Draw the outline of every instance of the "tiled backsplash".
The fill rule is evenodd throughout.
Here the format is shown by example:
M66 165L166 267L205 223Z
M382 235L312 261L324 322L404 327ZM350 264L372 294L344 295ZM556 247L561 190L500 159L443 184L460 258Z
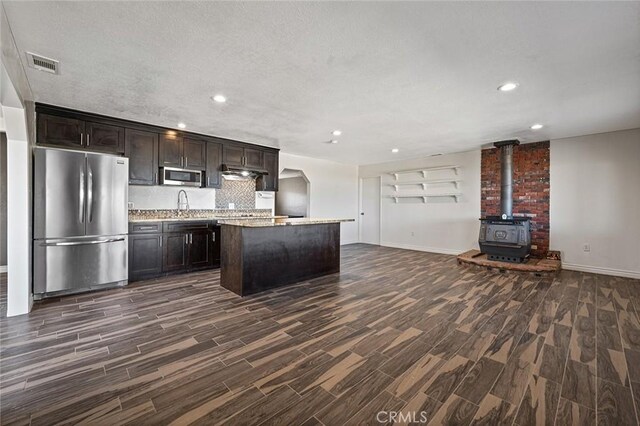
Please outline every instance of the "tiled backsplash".
M228 180L222 177L222 183L221 188L216 191L216 196L215 205L218 209L222 208L224 209L229 208L229 203L234 203L236 209L251 209L255 208L255 190L256 184L254 180Z
M191 209L229 209L229 203L234 203L236 209L254 209L256 204L255 197L255 180L227 180L222 178L222 189L196 188L169 186L147 186L129 185L129 201L134 203L134 209L177 209L178 193L182 188L187 192Z

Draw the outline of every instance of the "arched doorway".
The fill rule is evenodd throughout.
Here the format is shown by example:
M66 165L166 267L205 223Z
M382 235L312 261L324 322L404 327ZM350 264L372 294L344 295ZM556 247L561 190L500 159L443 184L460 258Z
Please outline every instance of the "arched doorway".
M277 194L276 192L275 214L279 216L298 217L309 217L310 207L310 181L302 170L284 168L279 175L279 186Z

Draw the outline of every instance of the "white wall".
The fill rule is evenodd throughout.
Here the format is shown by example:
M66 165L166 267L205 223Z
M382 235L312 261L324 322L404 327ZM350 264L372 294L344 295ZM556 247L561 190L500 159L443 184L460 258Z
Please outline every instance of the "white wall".
M7 315L12 316L28 313L33 303L31 278L32 262L32 201L31 184L32 168L31 143L34 139L35 126L33 97L22 64L21 53L17 48L3 8L0 4L0 43L2 47L0 55L0 102L7 139L7 264L8 271L7 294Z
M309 218L338 218L355 219L357 222L341 223L341 244L350 244L358 241L358 170L357 166L289 154L281 152L279 160L281 172L284 168L302 170L310 182L309 192L310 202Z
M420 159L400 161L359 167L359 174L361 178L381 176L380 222L380 239L381 245L440 253L457 254L477 247L480 210L480 149L477 150ZM411 170L423 167L435 167L455 164L460 166L458 179L462 180L459 190L463 195L457 204L451 198L432 199L426 204L417 199L405 200L397 204L388 196L393 192L393 188L387 185L395 180L388 172L403 170ZM453 192L457 190L451 183L432 187L428 192ZM430 174L427 179L451 178L455 176L452 170ZM421 174L417 174L405 175L399 179L406 181L422 180Z
M640 278L640 129L634 129L551 141L550 188L550 249L562 251L563 268ZM590 244L590 252L583 252L583 244Z
M129 185L129 201L134 203L134 209L177 209L178 193L180 190L184 189L188 195L189 203L191 209L215 209L215 189L207 188L197 188L162 186L151 186Z

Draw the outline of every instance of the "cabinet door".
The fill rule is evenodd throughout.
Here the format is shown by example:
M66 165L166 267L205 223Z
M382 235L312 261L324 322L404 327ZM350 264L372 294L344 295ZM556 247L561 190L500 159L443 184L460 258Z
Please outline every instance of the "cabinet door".
M81 120L45 114L38 114L37 120L38 124L37 139L38 144L42 144L55 145L76 148L80 148L84 147L85 122Z
M264 164L268 174L262 176L256 180L256 189L260 191L278 191L279 158L279 154L276 152L270 152L266 151L264 154Z
M223 163L229 166L233 166L242 167L244 164L243 159L244 161L244 148L233 145L229 145L225 144L223 148Z
M206 162L206 142L202 140L184 137L184 168L194 170L205 170Z
M183 139L181 136L168 134L163 134L160 136L159 151L159 162L160 166L183 168L184 163L183 150Z
M264 151L258 149L248 148L244 148L244 166L251 169L264 169Z
M146 278L150 278L160 275L162 271L162 234L146 234L144 235L129 235L129 281L134 281Z
M187 233L177 233L173 234L163 234L163 257L162 268L163 272L172 272L186 270L188 265L188 254Z
M206 149L207 158L206 169L206 187L213 188L221 188L221 174L222 154L223 146L221 143L213 142L208 142Z
M125 141L126 155L129 159L129 184L144 185L158 185L158 134L150 132L142 131L131 129L126 129L125 134Z
M195 269L204 268L212 266L213 258L213 254L211 250L212 246L211 233L208 229L203 231L194 231L190 233L189 242L189 265L191 269Z
M86 136L85 147L92 150L117 154L124 154L125 150L125 130L123 127L91 122L86 122L85 125Z

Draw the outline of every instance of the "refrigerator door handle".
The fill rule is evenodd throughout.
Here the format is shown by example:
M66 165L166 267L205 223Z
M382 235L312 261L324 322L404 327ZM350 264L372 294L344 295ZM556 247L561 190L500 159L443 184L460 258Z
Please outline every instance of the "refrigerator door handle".
M93 214L93 174L91 168L87 162L87 169L88 173L87 182L87 195L88 209L87 207L88 213L88 222L92 222Z
M85 178L84 167L80 168L79 191L79 219L81 223L84 223L85 217Z
M85 245L100 244L116 242L124 241L126 239L123 237L121 238L117 238L102 240L83 241L67 242L43 243L39 245L46 247L55 246L72 246Z

